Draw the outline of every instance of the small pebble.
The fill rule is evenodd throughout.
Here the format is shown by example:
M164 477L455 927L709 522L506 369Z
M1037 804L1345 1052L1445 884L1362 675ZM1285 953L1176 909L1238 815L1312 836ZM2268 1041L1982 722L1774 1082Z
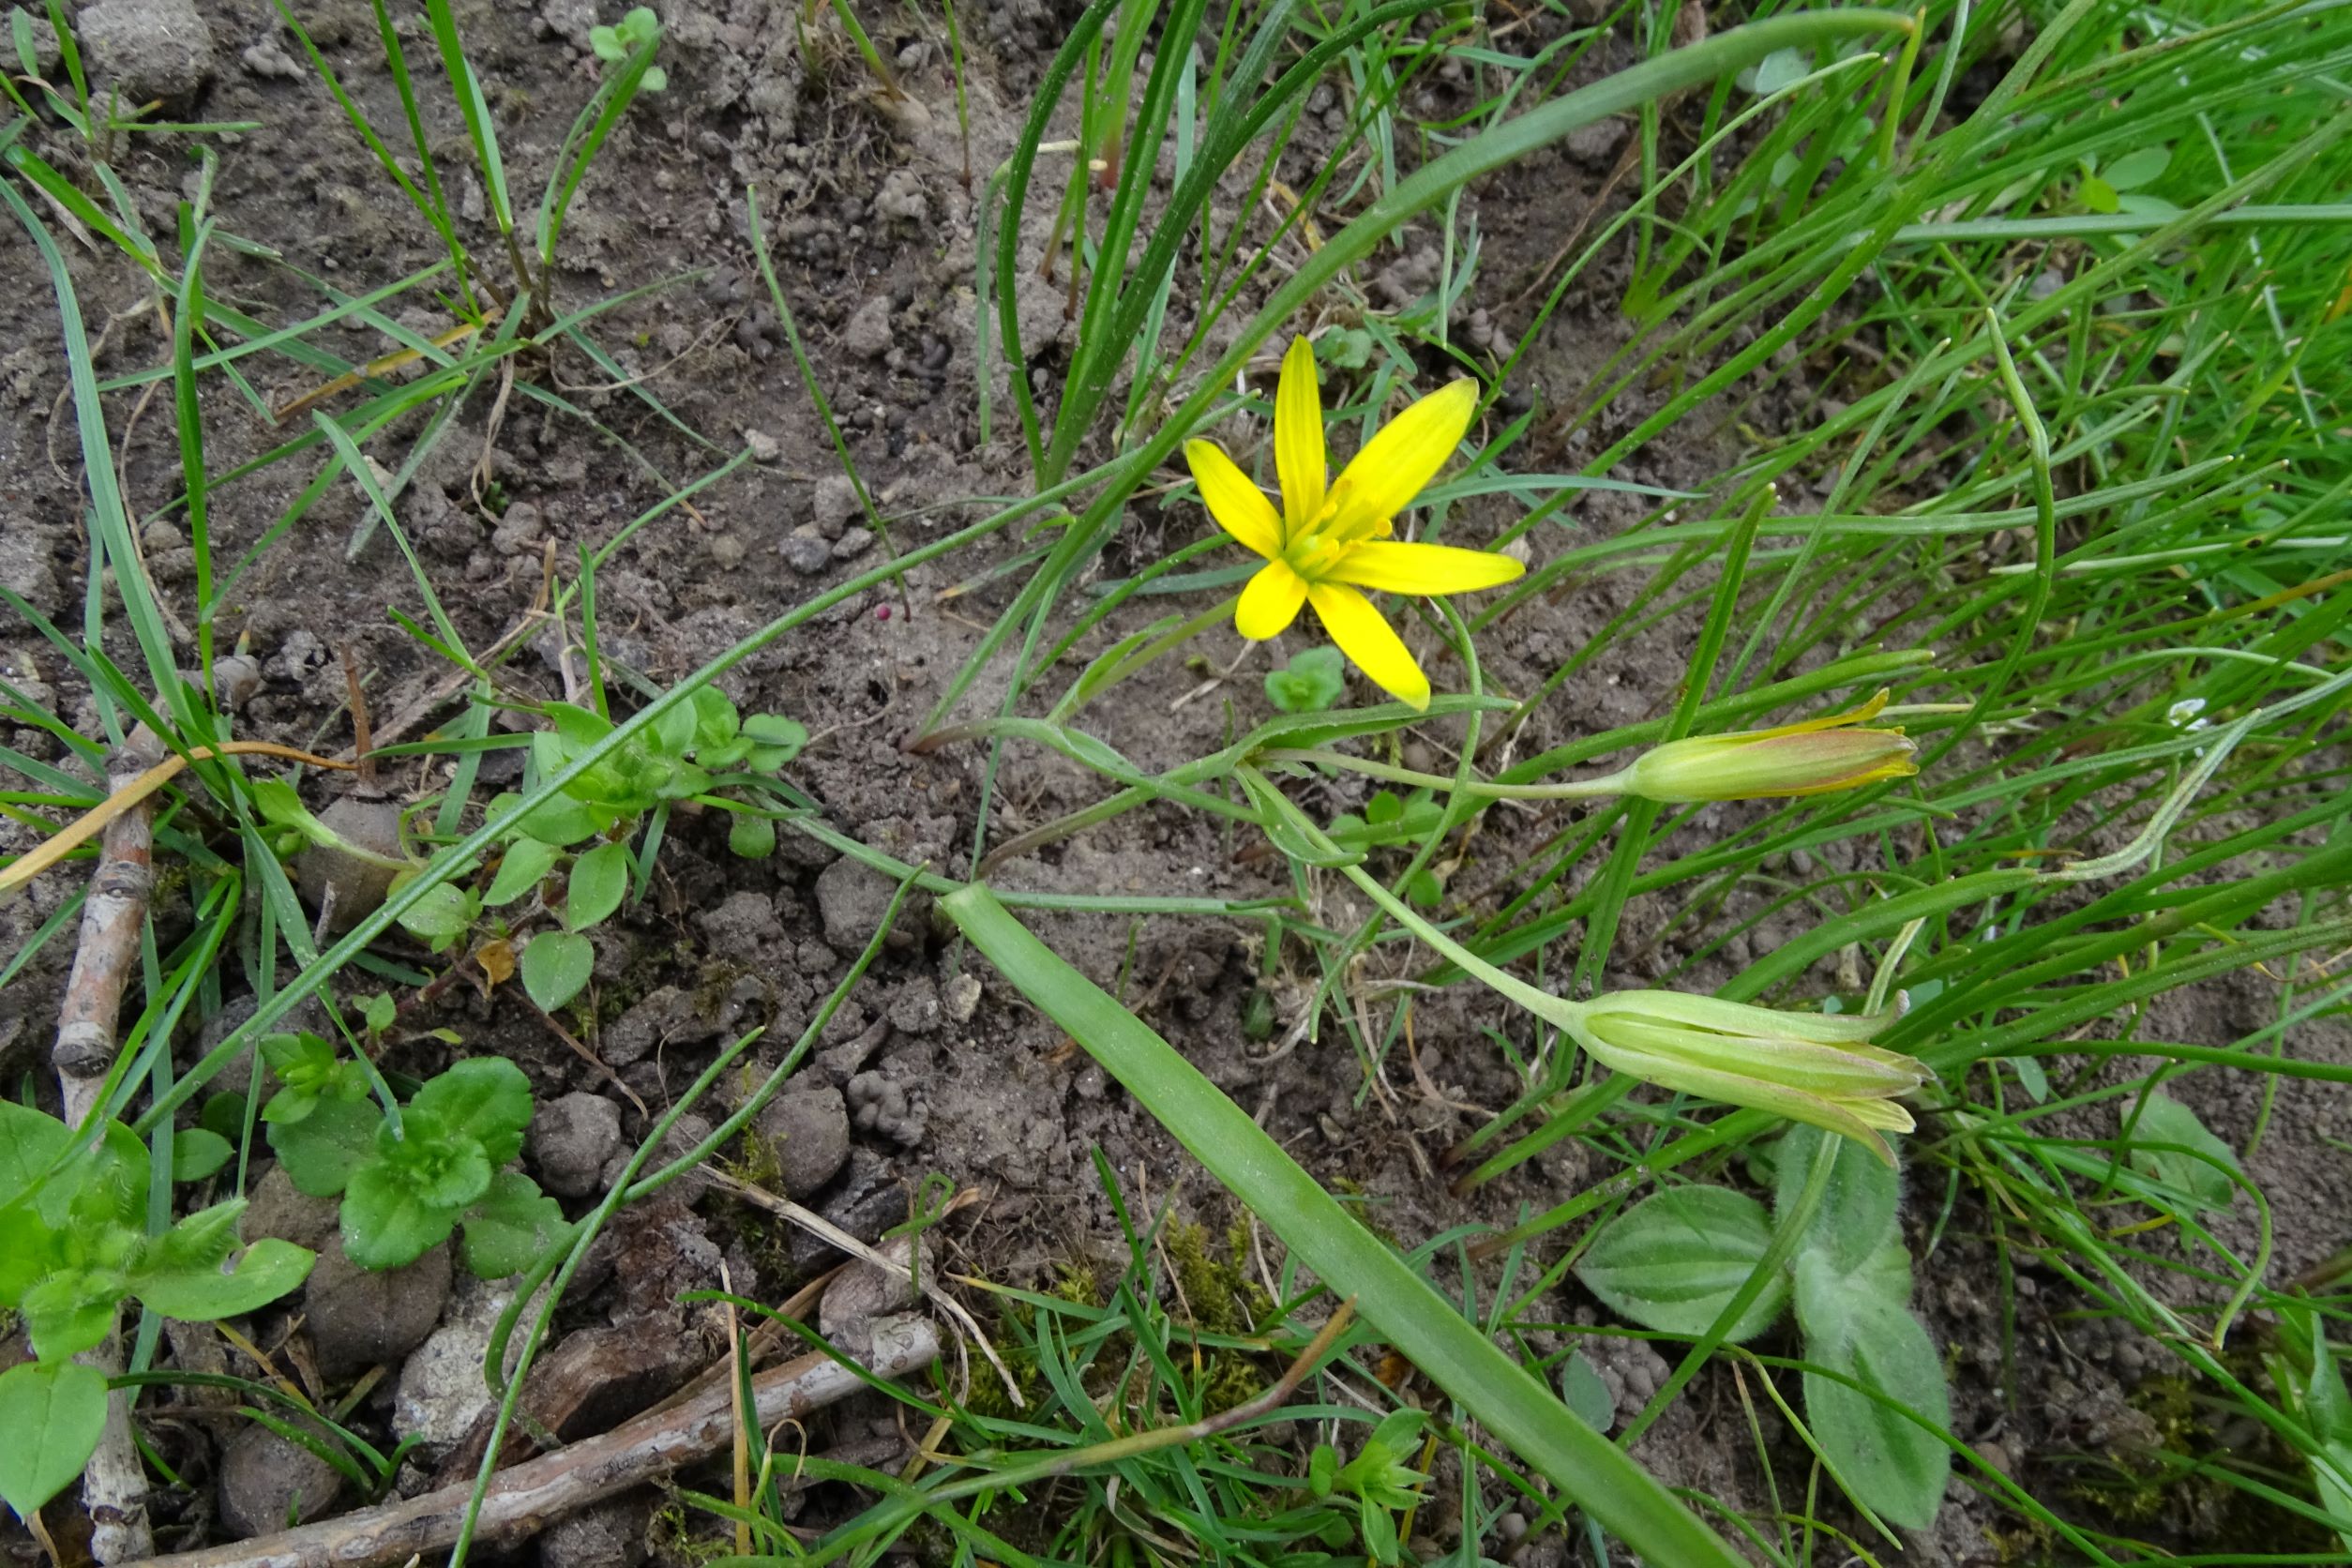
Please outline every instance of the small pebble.
M804 525L788 535L778 548L789 565L801 574L813 576L824 572L832 558L833 546L814 526Z

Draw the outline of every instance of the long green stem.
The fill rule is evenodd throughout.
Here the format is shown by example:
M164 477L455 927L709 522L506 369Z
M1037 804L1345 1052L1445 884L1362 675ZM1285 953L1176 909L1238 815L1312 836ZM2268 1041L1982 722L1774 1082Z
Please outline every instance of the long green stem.
M1272 750L1259 754L1259 761L1307 764L1334 768L1400 783L1452 792L1458 786L1453 777L1425 773L1351 755L1318 748ZM1624 769L1599 777L1544 785L1507 784L1473 779L1458 785L1461 793L1485 798L1514 800L1579 800L1611 798L1623 792Z

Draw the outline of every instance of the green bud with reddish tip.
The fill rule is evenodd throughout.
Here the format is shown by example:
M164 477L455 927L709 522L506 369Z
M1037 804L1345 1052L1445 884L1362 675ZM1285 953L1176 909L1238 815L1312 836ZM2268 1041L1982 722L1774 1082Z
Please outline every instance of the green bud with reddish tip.
M1802 796L1845 790L1916 774L1915 746L1900 730L1862 727L1885 706L1888 694L1882 690L1863 706L1847 714L1775 728L1683 739L1651 748L1613 778L1623 793L1668 805Z

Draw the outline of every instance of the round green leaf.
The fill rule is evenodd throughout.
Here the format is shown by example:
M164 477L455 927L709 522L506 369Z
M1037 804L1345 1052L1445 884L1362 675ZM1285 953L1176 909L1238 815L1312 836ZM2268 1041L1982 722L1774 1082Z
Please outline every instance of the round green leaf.
M568 1229L559 1205L521 1173L508 1170L494 1177L489 1191L466 1214L461 1246L466 1266L479 1278L501 1278L524 1271Z
M68 1363L19 1364L0 1376L0 1429L9 1436L0 1446L0 1497L21 1516L28 1516L77 1479L98 1443L105 1422L108 1397L105 1378L90 1367Z
M2100 173L2108 186L2118 192L2133 190L2151 183L2163 175L2171 161L2172 154L2170 148L2160 146L2141 148L2126 154L2103 167Z
M589 940L572 931L540 933L524 948L519 967L528 995L542 1011L551 1011L567 1003L584 988L593 971L595 955Z
M558 856L557 847L535 837L523 837L510 844L504 852L499 868L482 900L485 907L502 907L529 893L550 873Z
M178 1183L194 1182L213 1174L225 1165L234 1151L227 1138L208 1129L198 1127L179 1131L174 1136L173 1147L173 1182Z
M529 1078L512 1062L501 1057L478 1057L460 1061L425 1085L411 1101L411 1111L445 1135L460 1135L479 1142L493 1166L503 1166L520 1154L523 1135L534 1110Z
M369 1101L319 1100L309 1114L298 1120L267 1121L268 1140L296 1189L310 1197L335 1197L343 1191L354 1169L372 1156L381 1116L378 1108Z
M381 1271L405 1266L450 1235L462 1210L432 1204L382 1161L362 1166L354 1174L341 1202L341 1237L347 1257L363 1268Z
M738 857L756 860L767 858L774 853L776 840L776 827L773 819L746 813L735 813L731 825L729 842L731 851Z

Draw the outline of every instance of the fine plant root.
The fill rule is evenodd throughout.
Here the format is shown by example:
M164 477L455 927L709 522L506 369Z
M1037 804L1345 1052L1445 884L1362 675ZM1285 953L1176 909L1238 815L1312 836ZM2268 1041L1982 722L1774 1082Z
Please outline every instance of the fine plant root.
M478 1529L483 1538L512 1545L572 1513L727 1449L736 1427L730 1389L721 1386L678 1410L650 1411L605 1434L502 1471L490 1482L479 1511ZM378 1568L440 1551L459 1540L474 1489L470 1480L406 1500L245 1542L153 1559L158 1568ZM810 1352L753 1378L754 1415L763 1429L827 1406L867 1386L863 1377L825 1352ZM911 1316L879 1321L867 1372L890 1380L919 1370L938 1358L938 1333L927 1320Z
M718 1169L705 1172L713 1183L733 1196L795 1224L832 1245L879 1268L912 1279L927 1298L977 1344L1000 1378L1009 1399L1018 1408L1026 1408L1017 1381L970 1312L953 1297L941 1290L933 1281L872 1248L813 1212Z

